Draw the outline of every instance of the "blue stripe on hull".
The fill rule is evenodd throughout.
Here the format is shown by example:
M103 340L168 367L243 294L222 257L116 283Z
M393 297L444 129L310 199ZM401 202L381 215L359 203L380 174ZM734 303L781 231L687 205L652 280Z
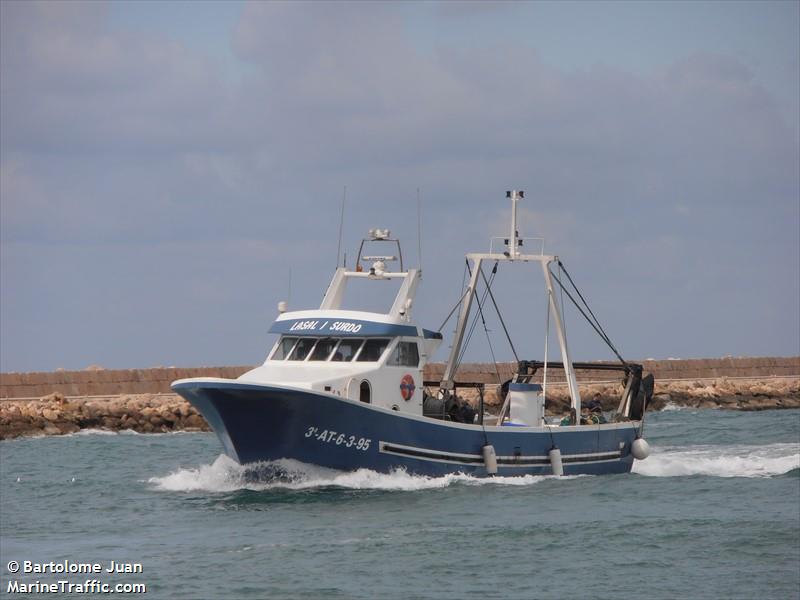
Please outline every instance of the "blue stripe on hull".
M565 474L601 474L630 472L633 460L629 448L635 437L634 423L532 430L513 427L487 427L485 435L481 427L407 416L368 405L306 390L224 381L184 381L172 387L200 411L218 436L227 454L241 463L289 458L334 469L349 470L364 468L386 473L401 466L412 473L436 476L458 472L480 476L487 475L480 450L486 443L493 444L497 455L499 475L551 474L548 451L554 443L561 451Z

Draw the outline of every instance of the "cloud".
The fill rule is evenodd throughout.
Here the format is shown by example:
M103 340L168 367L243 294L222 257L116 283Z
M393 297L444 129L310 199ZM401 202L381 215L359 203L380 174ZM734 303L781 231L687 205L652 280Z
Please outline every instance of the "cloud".
M17 258L36 247L37 265L68 248L120 248L120 254L99 250L132 272L141 246L204 245L203 260L219 250L232 264L244 259L229 248L249 248L263 239L282 251L267 252L258 276L282 280L259 291L270 306L286 292L280 273L295 264L295 297L316 300L333 263L342 187L349 186L344 244L375 225L388 226L410 241L416 236L415 189L423 188L426 294L432 308L416 312L427 326L449 310L464 251L484 249L488 236L503 232L504 190L522 187L536 226L526 235L545 235L585 284L599 293L601 304L637 317L652 311L676 319L688 308L682 298L652 293L679 280L676 271L685 268L688 289L704 289L705 275L695 256L717 265L737 261L772 265L752 272L747 286L732 280L720 283L694 314L711 315L726 294L739 296L744 311L754 315L763 299L751 290L768 287L790 303L796 299L799 141L773 96L759 84L754 72L732 55L694 52L662 67L635 72L599 62L590 68L566 70L545 61L536 48L510 39L494 45L422 44L407 6L389 3L248 2L230 39L237 59L248 66L235 78L228 77L220 63L166 34L112 24L107 4L96 2L0 2L0 150L1 231L3 243L15 245ZM751 318L741 325L743 347L762 330L772 331L785 349L795 317L779 310L769 330ZM49 289L42 275L14 270L2 287L10 298ZM711 343L690 334L679 336L666 328L663 354L691 355ZM434 27L455 27L475 5L444 4L429 12ZM219 318L220 298L196 298L198 317ZM123 305L131 312L154 309L158 301L140 300ZM170 263L177 277L193 256L186 252ZM38 318L19 301L21 322ZM492 18L513 18L514 7L502 7ZM138 273L146 286L160 284L158 278ZM12 342L27 344L22 333ZM209 346L225 348L220 338Z
M223 145L231 137L226 135L229 95L207 60L166 37L111 30L106 5L98 2L3 3L2 56L3 89L2 94L3 144L21 150L96 154L150 152L161 153L178 149Z

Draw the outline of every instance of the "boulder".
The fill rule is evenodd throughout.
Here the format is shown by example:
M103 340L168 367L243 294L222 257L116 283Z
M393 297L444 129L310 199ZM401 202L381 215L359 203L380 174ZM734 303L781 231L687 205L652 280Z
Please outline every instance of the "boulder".
M207 424L203 418L197 414L193 414L186 418L185 423L187 428L206 429L208 428Z
M50 408L46 408L42 410L42 415L47 421L54 422L60 420L62 415L61 411L49 409Z
M113 431L119 430L119 426L120 422L118 418L106 416L101 419L103 429L104 428Z
M61 434L65 434L74 433L80 430L80 428L77 424L69 422L60 422L55 424L55 426Z

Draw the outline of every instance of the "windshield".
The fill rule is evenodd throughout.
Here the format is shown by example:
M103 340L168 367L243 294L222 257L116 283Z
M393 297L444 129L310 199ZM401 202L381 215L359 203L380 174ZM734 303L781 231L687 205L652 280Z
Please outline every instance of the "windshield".
M316 341L314 338L300 338L290 356L289 355L289 360L293 360L297 361L304 360Z
M271 360L351 362L357 354L357 362L375 362L379 360L390 343L390 339L378 338L371 339L355 338L331 338L291 337L287 336L280 339L270 359ZM416 352L404 352L403 359L398 364L410 364L415 362L409 355L416 357ZM394 356L399 351L395 351L392 360L394 361Z
M332 358L333 361L350 362L355 354L363 343L364 339L357 339L350 338L341 340Z
M316 361L327 361L337 343L337 340L333 338L325 338L319 340L316 345L309 358L309 360Z
M389 343L390 339L368 339L357 359L358 362L373 362L378 361Z
M282 360L286 358L294 346L298 339L297 337L283 337L280 341L275 350L270 360Z

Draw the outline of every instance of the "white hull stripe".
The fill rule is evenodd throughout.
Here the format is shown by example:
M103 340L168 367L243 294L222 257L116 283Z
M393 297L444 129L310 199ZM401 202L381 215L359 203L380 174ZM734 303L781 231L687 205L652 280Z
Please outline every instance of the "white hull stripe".
M381 441L378 449L382 453L436 462L451 463L469 465L482 465L484 461L482 455L457 453L409 446ZM562 456L562 464L580 464L618 461L621 457L621 451L565 455ZM511 467L521 467L550 466L550 460L548 456L506 456L497 456L498 466Z

